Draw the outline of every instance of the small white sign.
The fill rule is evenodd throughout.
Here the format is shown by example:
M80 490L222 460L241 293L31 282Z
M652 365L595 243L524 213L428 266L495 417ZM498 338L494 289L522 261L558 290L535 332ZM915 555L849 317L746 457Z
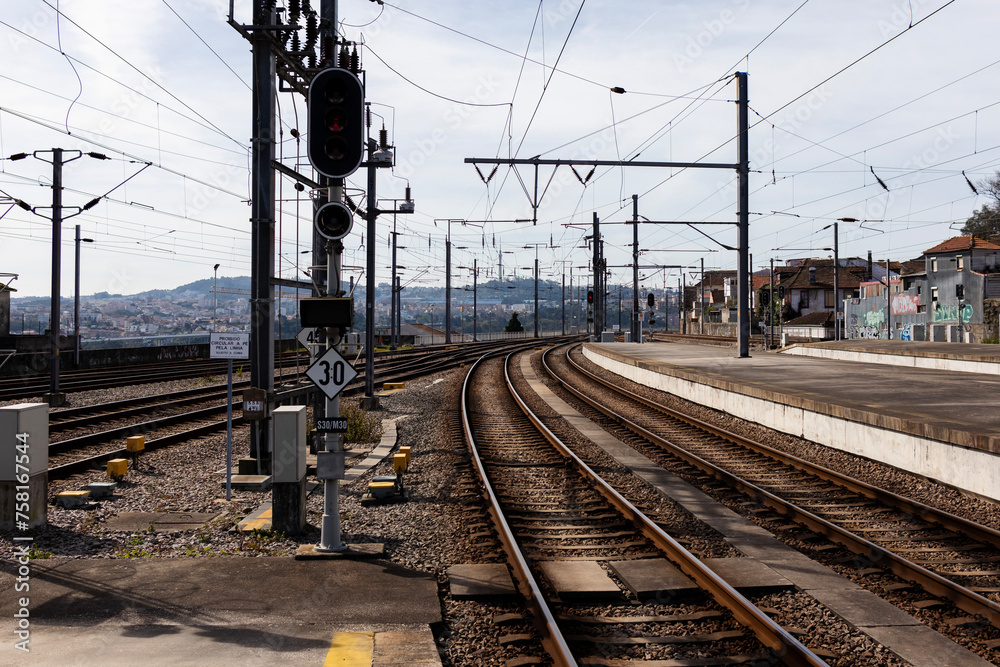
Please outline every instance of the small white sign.
M315 348L317 348L321 345L320 336L316 327L307 327L300 330L296 337L300 344L312 353L315 353Z
M358 373L334 348L328 348L324 354L306 370L307 377L330 399L336 397L345 386L357 377Z
M249 358L249 345L250 333L210 333L210 358L235 359L242 359L244 360Z

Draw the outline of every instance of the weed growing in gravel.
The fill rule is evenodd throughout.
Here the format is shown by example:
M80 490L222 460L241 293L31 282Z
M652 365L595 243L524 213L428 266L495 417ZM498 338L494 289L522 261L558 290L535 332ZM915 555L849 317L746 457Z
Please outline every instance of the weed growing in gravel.
M82 519L78 525L78 531L84 534L88 534L91 530L96 529L99 525L99 521L93 512L88 512L86 516Z
M381 419L377 414L363 411L356 403L345 403L341 403L341 416L348 420L345 442L354 443L364 443L373 442L381 437Z
M29 547L28 554L28 559L46 559L51 558L53 554L47 551L39 550L34 547Z
M120 556L127 559L138 558L154 558L157 556L140 548L135 548L133 549L123 549L118 552Z

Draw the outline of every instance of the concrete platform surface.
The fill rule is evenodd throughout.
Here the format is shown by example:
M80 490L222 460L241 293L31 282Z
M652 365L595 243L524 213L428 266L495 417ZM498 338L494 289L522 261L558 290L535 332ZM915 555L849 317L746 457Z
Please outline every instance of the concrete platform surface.
M1000 345L917 341L895 341L875 339L850 339L838 341L825 341L803 344L795 344L781 350L782 354L800 355L841 360L936 369L963 372L994 374L1000 373Z
M734 349L700 345L656 342L644 344L609 343L584 345L585 355L602 367L643 384L796 436L894 465L903 469L993 499L1000 499L1000 411L996 410L996 396L1000 394L1000 375L918 368L761 352L740 359ZM920 351L907 342L881 341L880 349L893 345L911 352ZM970 349L975 346L955 344L951 348Z
M298 561L288 557L218 557L183 559L55 559L30 561L30 654L16 649L13 640L0 643L0 665L82 664L205 665L323 664L331 653L336 631L402 631L429 634L428 625L441 620L436 581L432 576L385 563L348 560ZM0 563L0 589L14 591L16 563ZM0 596L0 614L12 620L18 598L13 594ZM345 665L374 664L374 658L366 662L340 661Z

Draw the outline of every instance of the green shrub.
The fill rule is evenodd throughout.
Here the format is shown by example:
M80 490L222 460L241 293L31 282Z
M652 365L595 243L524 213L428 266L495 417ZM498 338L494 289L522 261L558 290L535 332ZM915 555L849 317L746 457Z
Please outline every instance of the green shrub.
M341 417L348 419L345 442L352 443L364 443L373 442L381 437L381 419L377 414L364 411L356 404L341 402Z

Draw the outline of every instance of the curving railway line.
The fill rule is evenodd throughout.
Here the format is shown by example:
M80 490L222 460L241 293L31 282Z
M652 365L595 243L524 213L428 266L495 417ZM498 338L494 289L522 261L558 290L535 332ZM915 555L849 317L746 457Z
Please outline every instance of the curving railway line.
M823 661L705 565L607 483L542 423L519 395L509 375L510 354L505 361L485 357L469 371L462 394L462 410L465 435L502 542L525 599L529 601L541 641L557 665L613 665L644 656L683 661L711 658L714 664L784 663L790 665L824 665ZM613 563L648 558L666 558L674 563L706 593L705 603L694 606L663 601L652 615L636 616L628 599L609 604L600 597L575 597L571 605L551 588L552 570L545 567L584 560ZM575 611L580 605L600 612L583 614Z
M942 600L954 603L944 622L960 632L963 626L1000 625L1000 532L977 523L855 479L691 417L629 390L608 374L597 375L585 369L582 356L547 354L542 357L546 372L570 394L594 411L604 427L662 466L704 489L727 489L758 516L768 520L780 537L807 542L823 536L855 553L851 564L864 575L885 573L896 575L901 582L887 585L886 591L906 592L906 608L942 607Z

